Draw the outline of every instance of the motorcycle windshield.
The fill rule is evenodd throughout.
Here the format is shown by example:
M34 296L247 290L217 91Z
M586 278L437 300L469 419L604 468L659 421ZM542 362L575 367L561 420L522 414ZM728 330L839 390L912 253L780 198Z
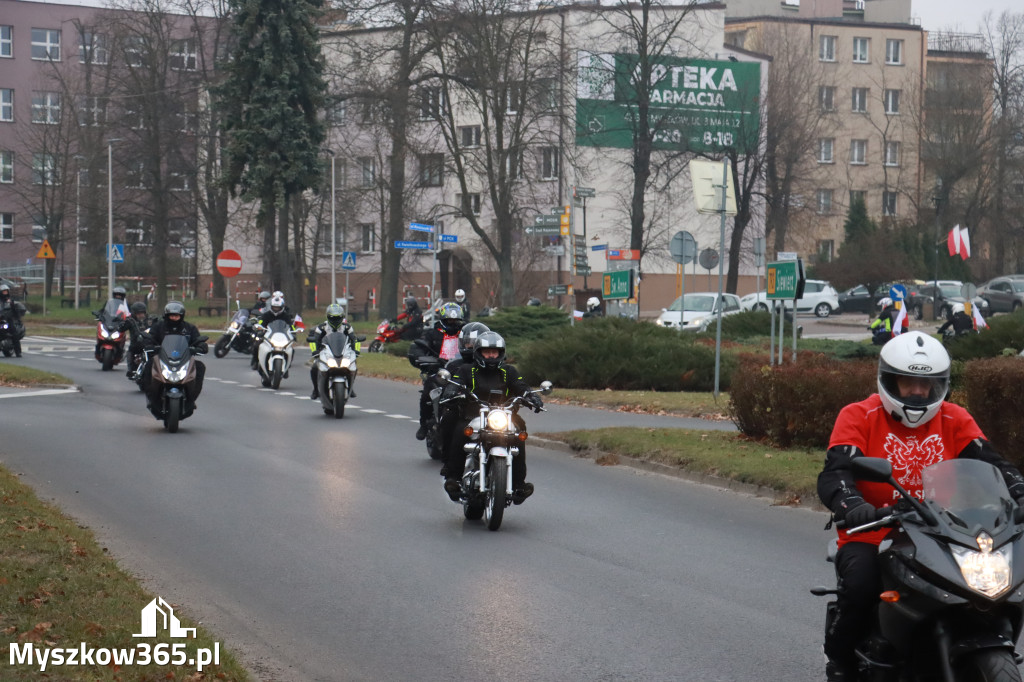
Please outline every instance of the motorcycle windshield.
M324 336L322 343L325 348L327 348L332 355L339 358L346 354L348 343L348 336L339 332L331 332Z
M240 309L235 312L232 318L232 321L236 322L240 325L244 325L247 320L249 316L249 311L246 309Z
M1011 498L1000 471L992 465L979 460L958 458L937 463L922 470L922 487L924 498L947 511L955 520L961 523L968 529L978 526L991 529L1002 523Z
M165 336L161 344L159 355L160 359L169 367L179 367L190 358L190 346L188 337L183 335L172 335Z
M282 320L273 320L268 326L267 334L270 335L281 333L291 337L291 330L289 324Z
M118 329L121 325L128 315L128 310L123 301L116 299L109 299L100 313L100 321L109 329Z

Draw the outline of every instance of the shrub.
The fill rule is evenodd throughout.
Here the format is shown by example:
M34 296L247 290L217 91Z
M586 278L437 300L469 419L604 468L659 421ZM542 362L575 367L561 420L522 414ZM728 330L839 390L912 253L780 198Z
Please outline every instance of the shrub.
M535 384L546 379L566 388L673 391L709 391L714 389L714 348L693 335L621 318L598 318L586 320L561 330L558 334L527 344L516 363L528 382ZM735 360L731 356L723 355L720 379L721 388L726 389Z
M876 390L877 362L867 360L853 360L838 362L822 354L804 353L797 362L775 367L751 360L741 363L731 375L729 408L731 417L741 432L752 438L765 439L780 447L800 446L826 448L839 411L848 404L865 398Z
M1024 310L1015 313L995 316L987 320L990 329L983 329L979 334L971 334L953 339L948 346L951 356L956 359L967 360L996 357L1003 354L1004 349L1012 349L1017 352L1024 350Z
M1020 390L1024 382L1024 359L1017 357L997 357L967 362L962 379L966 400L966 406L994 447L1018 467L1024 466L1024 421L1020 418L1024 413L1024 391Z
M539 306L523 306L500 309L495 315L470 319L484 323L492 330L503 336L510 351L516 350L519 346L561 331L570 328L570 319L566 312L554 307L543 305Z

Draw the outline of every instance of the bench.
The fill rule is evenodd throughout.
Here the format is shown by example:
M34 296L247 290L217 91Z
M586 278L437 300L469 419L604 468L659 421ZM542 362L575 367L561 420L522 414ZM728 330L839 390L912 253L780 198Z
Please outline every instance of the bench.
M206 316L210 317L217 316L223 316L228 306L219 304L214 304L210 305L197 307L198 316Z

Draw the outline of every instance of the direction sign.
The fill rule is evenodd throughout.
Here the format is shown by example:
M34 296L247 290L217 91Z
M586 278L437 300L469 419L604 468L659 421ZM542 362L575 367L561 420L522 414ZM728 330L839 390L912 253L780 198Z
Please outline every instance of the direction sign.
M356 270L356 252L346 251L342 252L341 267L344 270Z
M539 215L535 217L535 225L549 225L558 226L561 224L560 215Z
M230 278L238 275L242 267L242 262L240 254L236 251L229 249L224 249L218 255L216 261L216 266L218 271L223 277Z
M537 225L524 227L526 234L546 236L556 236L560 234L560 227L556 224L554 225Z
M56 257L54 252L51 246L48 241L44 239L40 248L37 254L36 253L36 258L43 259L55 259Z
M799 261L788 261L771 262L767 264L766 277L766 295L769 300L793 300L799 298L802 293L803 286L802 265Z
M458 239L456 234L442 234L438 236L440 242L449 243L457 243Z
M633 283L634 279L632 269L619 271L605 272L602 277L602 298L606 300L611 299L627 299L632 297L633 293Z
M588 266L580 266L576 265L575 268L575 274L583 276L588 276L592 273L592 269Z
M567 284L560 284L548 286L547 291L547 296L552 297L558 295L568 295L571 291L571 286Z
M414 222L410 222L409 229L413 231L428 232L433 232L434 228L432 225Z
M108 244L108 261L116 263L124 263L124 244Z
M600 251L607 250L607 244L599 244L597 245L593 245L590 247L592 251Z
M606 260L640 260L640 250L620 249L615 250L608 250L606 254Z
M573 196L579 198L588 198L595 197L595 189L588 187L574 187Z
M397 239L394 243L395 247L401 249L429 249L431 245L427 242L417 241L399 241Z

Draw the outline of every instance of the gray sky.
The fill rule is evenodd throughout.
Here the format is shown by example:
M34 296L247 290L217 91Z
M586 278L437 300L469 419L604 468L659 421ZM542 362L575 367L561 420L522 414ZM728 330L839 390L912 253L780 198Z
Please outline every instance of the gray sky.
M922 28L930 31L947 30L951 29L958 32L973 33L978 32L984 13L991 11L996 19L1005 10L1019 13L1024 12L1024 4L1019 0L913 0L912 14L920 19Z

